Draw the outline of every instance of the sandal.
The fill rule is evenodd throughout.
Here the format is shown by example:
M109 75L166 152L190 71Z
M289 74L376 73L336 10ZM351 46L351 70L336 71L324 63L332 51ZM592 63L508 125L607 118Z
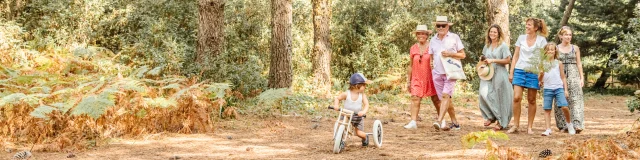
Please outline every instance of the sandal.
M505 128L502 127L502 126L498 124L499 125L497 125L491 129L495 130L493 131L499 131Z
M512 127L505 133L515 133L519 132L518 129L518 127Z
M486 126L490 126L493 122L494 123L495 120L485 120L484 124L485 128Z
M528 134L534 134L533 130L531 128L529 129L528 130Z

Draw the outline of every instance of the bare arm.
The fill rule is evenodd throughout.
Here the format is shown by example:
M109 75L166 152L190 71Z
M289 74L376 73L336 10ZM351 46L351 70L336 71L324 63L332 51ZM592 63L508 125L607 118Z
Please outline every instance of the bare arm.
M581 87L585 86L584 85L584 81L585 77L582 75L584 75L583 72L583 68L581 62L580 50L578 46L575 46L576 54L576 58L577 62L576 62L578 67L578 71L581 79Z
M510 72L509 77L510 82L513 82L514 71L515 65L517 62L519 58L519 54L520 48L519 46L516 46L514 52L513 59L512 59L509 72Z
M466 58L466 53L465 55L464 49L462 49L456 52L444 51L443 52L442 56L445 57L449 57L460 60Z
M362 93L363 97L363 108L358 114L358 116L362 116L367 113L369 108L369 104L368 99L365 93Z
M488 64L489 63L495 63L503 65L510 64L512 60L511 61L511 57L506 57L508 58L500 59L488 59L486 60Z
M410 93L410 86L412 75L412 58L413 57L409 56L409 64L407 70L407 89Z
M343 93L334 98L334 110L338 111L341 108L337 106L339 106L339 102L346 99L347 95L346 94L348 93Z
M562 63L559 63L559 66L560 74L563 84L564 88L565 96L568 97L568 86L566 80L566 76L564 72L564 67Z

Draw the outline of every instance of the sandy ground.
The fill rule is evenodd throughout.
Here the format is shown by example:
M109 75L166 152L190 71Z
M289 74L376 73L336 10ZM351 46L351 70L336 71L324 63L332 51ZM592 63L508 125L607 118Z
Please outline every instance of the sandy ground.
M471 149L464 149L459 141L461 137L470 132L488 130L482 125L483 121L474 98L462 98L456 100L466 103L464 107L457 107L458 118L462 125L461 131L435 131L431 126L435 112L432 106L424 104L420 114L425 120L418 123L418 130L407 130L401 127L409 121L407 105L381 105L372 109L372 114L365 121L365 131L370 132L374 119L384 120L384 142L381 148L375 148L372 141L370 147L362 147L359 137L352 137L348 140L346 150L339 154L332 154L332 129L336 113L328 110L322 111L321 116L289 116L274 118L245 117L235 120L228 120L215 124L220 127L212 134L160 134L148 135L138 139L116 139L108 144L73 154L77 157L71 159L188 159L482 159L485 153L485 144L480 144ZM574 136L558 132L555 128L552 137L539 136L544 129L544 119L541 105L539 102L534 125L535 135L529 135L523 132L509 135L510 140L497 140L499 145L511 147L531 155L537 155L541 150L550 149L556 156L565 152L566 143L573 141L583 141L590 138L605 138L619 133L626 127L630 127L640 114L629 112L625 105L626 97L614 96L595 96L586 97L585 123L586 131ZM32 159L67 159L68 153L46 152L34 152ZM521 128L526 125L527 117L526 108L522 107ZM8 159L15 153L1 152L0 157Z

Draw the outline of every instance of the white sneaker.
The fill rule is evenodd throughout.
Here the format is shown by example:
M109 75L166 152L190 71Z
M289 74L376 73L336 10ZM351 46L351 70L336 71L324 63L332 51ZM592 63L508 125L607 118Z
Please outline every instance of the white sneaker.
M572 123L567 123L568 132L571 136L572 135L576 134L576 131Z
M547 129L546 131L542 133L542 136L550 136L552 131L551 129Z
M417 129L417 126L415 121L414 120L410 121L406 126L405 124L404 128L409 129Z
M446 126L446 122L445 119L443 119L441 125L439 126L443 127Z

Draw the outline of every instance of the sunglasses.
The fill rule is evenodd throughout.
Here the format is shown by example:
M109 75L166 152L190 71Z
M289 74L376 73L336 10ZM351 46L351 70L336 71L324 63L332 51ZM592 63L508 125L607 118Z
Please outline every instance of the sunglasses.
M436 28L443 28L447 27L447 24L438 24L437 23Z

